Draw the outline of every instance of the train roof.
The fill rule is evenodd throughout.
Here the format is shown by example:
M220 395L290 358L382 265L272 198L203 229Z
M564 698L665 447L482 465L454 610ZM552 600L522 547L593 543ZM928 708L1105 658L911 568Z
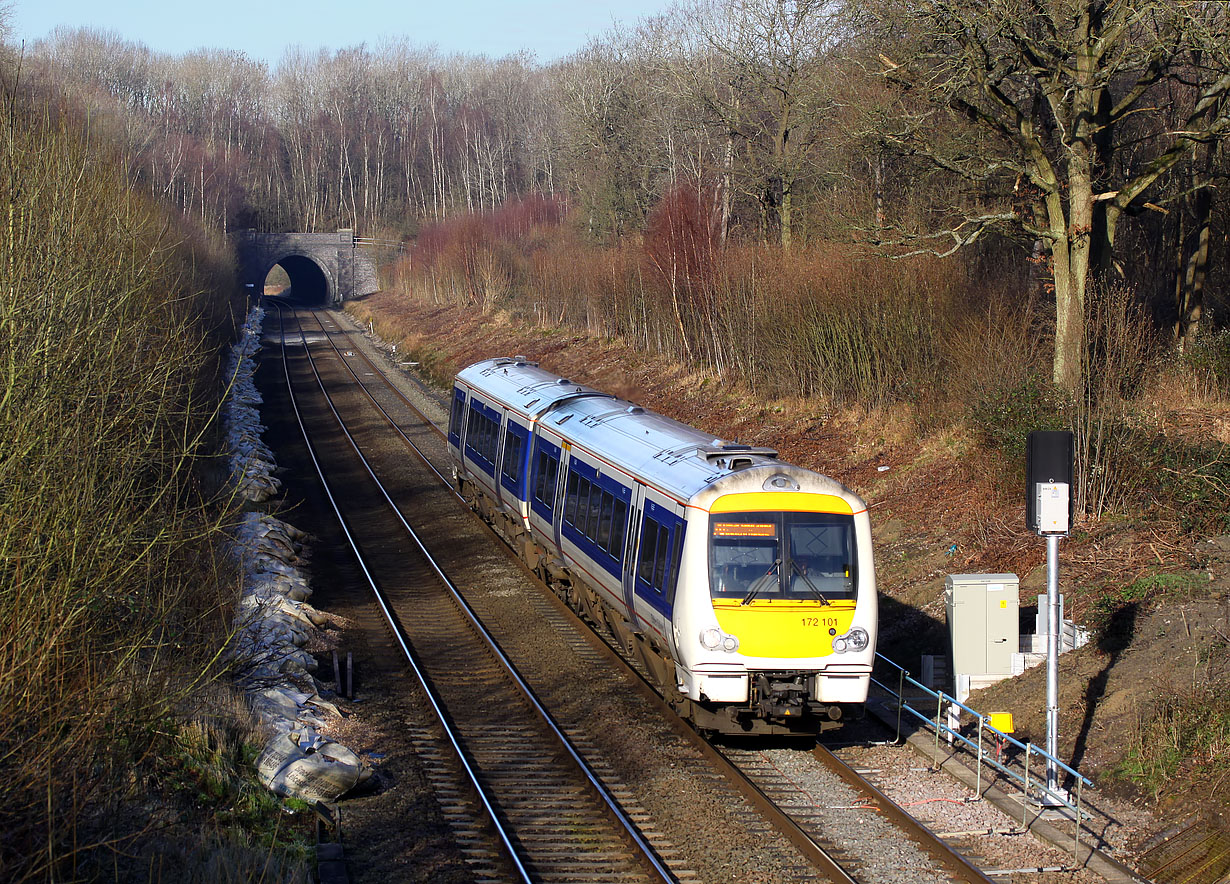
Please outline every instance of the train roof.
M595 454L684 502L725 477L757 467L773 467L770 472L812 476L822 484L826 493L852 493L838 482L805 469L779 461L775 449L750 446L717 438L630 402L558 376L521 357L489 359L470 366L458 373L459 380L502 404L528 421L539 421L544 429Z

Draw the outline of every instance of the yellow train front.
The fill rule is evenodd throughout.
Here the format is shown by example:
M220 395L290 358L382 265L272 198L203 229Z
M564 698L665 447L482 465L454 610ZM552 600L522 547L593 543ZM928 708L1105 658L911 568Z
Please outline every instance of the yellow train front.
M722 440L613 396L558 377L521 358L486 360L462 370L456 378L448 437L458 489L562 599L637 658L675 708L702 730L726 733L815 733L835 726L865 703L874 656L877 616L876 586L868 514L862 499L833 479L780 461L775 451Z
M677 658L677 688L683 711L698 727L724 733L812 733L839 726L851 713L860 714L868 692L875 650L877 603L869 520L862 500L835 481L800 468L778 463L741 469L724 476L695 495L687 506L689 529L672 612Z

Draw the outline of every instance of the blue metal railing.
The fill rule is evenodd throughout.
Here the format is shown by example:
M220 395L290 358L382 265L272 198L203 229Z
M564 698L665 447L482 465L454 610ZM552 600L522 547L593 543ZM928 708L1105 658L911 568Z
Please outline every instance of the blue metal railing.
M1031 796L1035 796L1039 806L1066 807L1073 812L1075 821L1073 856L1077 857L1080 844L1082 788L1093 783L1072 767L1030 743L1024 743L992 726L986 716L942 691L935 691L915 679L901 666L877 652L876 658L896 673L896 688L872 677L872 683L897 699L897 740L900 740L903 715L907 715L925 728L934 729L937 756L941 735L951 744L960 744L977 754L977 796L983 797L982 774L984 763L1022 787L1022 827L1027 829ZM1068 791L1049 788L1045 779L1033 777L1031 767L1035 758L1044 772L1052 765L1070 776L1075 786L1076 796L1074 803ZM1023 772L1019 771L999 761L999 755L1008 745L1023 751ZM962 712L972 715L977 724L977 737L972 739L961 732L959 723ZM919 695L905 698L906 686ZM926 712L912 704L926 705ZM994 758L989 751L996 749Z

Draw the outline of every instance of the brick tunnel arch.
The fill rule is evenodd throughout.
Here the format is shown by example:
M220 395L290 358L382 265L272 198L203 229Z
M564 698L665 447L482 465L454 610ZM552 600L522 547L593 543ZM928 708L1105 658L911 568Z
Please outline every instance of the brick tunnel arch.
M329 276L327 269L314 259L300 254L290 254L279 258L271 264L265 274L266 279L273 266L281 266L289 278L291 287L280 295L295 304L316 307L331 304L334 299L334 285Z

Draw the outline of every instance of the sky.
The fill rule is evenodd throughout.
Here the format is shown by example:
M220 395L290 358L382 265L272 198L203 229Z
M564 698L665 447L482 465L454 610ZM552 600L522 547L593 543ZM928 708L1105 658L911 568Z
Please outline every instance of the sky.
M458 52L499 57L523 50L532 51L540 62L548 63L584 47L589 37L602 35L617 22L630 26L669 7L669 0L518 0L509 3L496 0L255 0L156 0L0 0L0 7L9 6L10 43L33 42L49 35L58 26L82 27L111 32L160 52L177 55L199 48L233 49L274 66L286 47L297 45L308 50L324 47L333 50L365 43L374 49L383 39L404 37L417 46L435 45L443 53Z

